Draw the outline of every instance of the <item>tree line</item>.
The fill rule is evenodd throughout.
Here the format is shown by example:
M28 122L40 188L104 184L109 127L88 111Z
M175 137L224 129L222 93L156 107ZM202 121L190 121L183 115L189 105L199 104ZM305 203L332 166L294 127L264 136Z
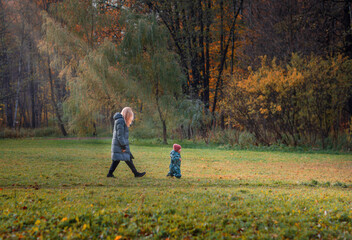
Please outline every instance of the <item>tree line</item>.
M324 148L328 138L337 139L347 132L351 123L352 105L351 79L349 73L352 55L351 0L260 1L256 0L242 0L152 1L144 0L122 1L99 1L85 0L41 1L29 0L18 2L0 0L0 45L1 77L0 122L1 128L37 128L57 124L62 134L97 134L97 128L110 125L112 113L128 104L137 110L136 116L145 123L145 128L158 129L165 144L169 133L188 138L199 136L207 141L215 129L233 129L252 132L258 144L271 144L279 141L289 145L316 143L318 135ZM309 135L311 140L302 141ZM304 99L309 103L299 102Z

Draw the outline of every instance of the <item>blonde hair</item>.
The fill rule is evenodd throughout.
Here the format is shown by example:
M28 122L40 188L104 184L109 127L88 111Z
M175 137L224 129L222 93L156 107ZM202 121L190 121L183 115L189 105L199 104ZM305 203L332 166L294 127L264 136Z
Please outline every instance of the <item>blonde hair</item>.
M124 118L125 121L127 126L129 127L131 124L134 118L134 114L131 108L130 107L126 107L122 109L121 113Z

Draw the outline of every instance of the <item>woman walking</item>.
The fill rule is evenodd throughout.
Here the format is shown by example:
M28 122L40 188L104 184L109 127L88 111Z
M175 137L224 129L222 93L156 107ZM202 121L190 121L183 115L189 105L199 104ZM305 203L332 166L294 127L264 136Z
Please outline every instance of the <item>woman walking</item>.
M128 137L129 139L129 131L128 129L134 118L133 110L129 107L125 107L120 113L116 112L113 118L114 120L114 126L111 151L112 163L109 171L106 177L115 177L113 173L118 165L119 165L120 161L125 161L126 163L134 174L135 177L142 177L147 173L143 172L141 173L137 171L133 163L132 159L134 158L130 151L129 142Z

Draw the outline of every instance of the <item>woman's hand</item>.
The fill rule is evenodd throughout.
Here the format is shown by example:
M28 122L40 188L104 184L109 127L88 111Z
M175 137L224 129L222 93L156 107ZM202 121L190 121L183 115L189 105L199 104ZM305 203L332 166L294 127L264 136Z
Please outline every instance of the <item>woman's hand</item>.
M122 146L121 149L123 153L126 152L126 146Z

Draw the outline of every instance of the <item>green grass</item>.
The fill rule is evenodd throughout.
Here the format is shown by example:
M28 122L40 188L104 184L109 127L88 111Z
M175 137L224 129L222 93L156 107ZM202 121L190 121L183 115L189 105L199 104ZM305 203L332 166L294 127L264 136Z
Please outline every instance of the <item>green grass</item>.
M352 239L352 155L340 153L309 153L288 151L230 150L185 144L182 150L182 179L171 179L166 177L168 169L171 146L153 145L136 142L131 147L135 158L135 164L140 171L147 171L147 176L135 179L125 163L121 163L115 171L116 179L106 178L110 163L110 140L0 140L0 239L89 239L167 239L230 239L234 238L257 239Z

